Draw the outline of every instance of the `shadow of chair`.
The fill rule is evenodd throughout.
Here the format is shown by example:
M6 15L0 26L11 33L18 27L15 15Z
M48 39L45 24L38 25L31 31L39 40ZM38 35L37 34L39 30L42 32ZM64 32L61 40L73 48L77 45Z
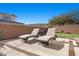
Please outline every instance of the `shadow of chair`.
M57 50L61 50L64 46L64 41L54 41L56 42L51 42L53 43L48 45L44 44L43 45L44 47L53 49Z
M37 40L33 37L31 37L27 40L29 41L22 40L24 43L31 44L37 43Z
M0 52L0 56L7 56L7 55Z
M4 45L6 45L2 42L0 42L0 49L3 48L5 49ZM0 51L0 56L7 56L1 52Z

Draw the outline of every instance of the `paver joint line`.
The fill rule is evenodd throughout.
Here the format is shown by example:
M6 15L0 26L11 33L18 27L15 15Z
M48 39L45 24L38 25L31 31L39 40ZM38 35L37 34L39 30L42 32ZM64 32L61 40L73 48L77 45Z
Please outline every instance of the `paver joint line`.
M23 50L19 48L6 44L5 43L6 46L18 51L30 56L38 56L38 55L28 51Z

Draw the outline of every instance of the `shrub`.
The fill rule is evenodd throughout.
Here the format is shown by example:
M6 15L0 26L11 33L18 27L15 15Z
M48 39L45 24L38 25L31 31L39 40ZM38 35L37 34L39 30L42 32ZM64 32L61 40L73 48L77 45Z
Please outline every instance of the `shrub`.
M61 33L64 33L64 30L61 30Z

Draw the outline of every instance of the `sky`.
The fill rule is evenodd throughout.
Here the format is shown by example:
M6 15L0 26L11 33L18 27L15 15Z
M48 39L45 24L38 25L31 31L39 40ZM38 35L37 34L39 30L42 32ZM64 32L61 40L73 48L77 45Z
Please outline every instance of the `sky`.
M50 18L54 17L58 15L62 15L61 14L71 11L69 10L79 9L79 4L77 3L0 3L0 12L3 13L14 14L18 17L16 17L16 22L21 22L26 24L30 24L43 23L48 23L49 19L52 19Z

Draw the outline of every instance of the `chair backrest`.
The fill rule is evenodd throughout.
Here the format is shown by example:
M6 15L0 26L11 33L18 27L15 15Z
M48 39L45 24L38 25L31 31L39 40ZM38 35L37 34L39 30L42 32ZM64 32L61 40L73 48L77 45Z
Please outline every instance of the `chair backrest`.
M39 28L34 28L31 34L32 35L37 35L39 31Z
M55 28L48 28L46 35L47 36L53 36L54 38L55 34Z

